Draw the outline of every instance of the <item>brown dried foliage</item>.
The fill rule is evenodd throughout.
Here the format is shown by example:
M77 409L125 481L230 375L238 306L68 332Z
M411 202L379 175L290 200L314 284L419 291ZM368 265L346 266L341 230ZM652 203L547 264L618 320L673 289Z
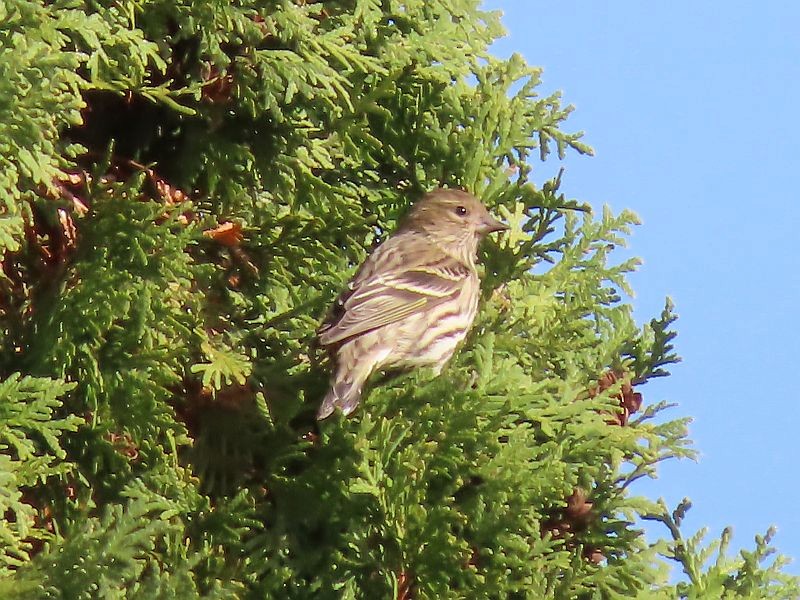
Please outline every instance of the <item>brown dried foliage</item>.
M589 390L590 397L594 397L621 381L621 390L616 396L619 400L621 411L613 415L607 423L622 426L626 426L631 415L639 411L643 402L642 394L634 391L629 374L618 371L608 371L602 375L595 386Z
M414 596L412 586L413 578L407 571L403 570L398 574L398 587L397 600L412 600Z
M543 535L548 534L555 539L564 539L567 548L574 549L580 544L580 536L587 531L596 517L593 509L594 503L590 501L586 492L579 488L575 488L572 493L565 500L563 506L553 511L551 517L542 523L541 529ZM601 548L587 544L583 544L581 556L597 565L606 558Z

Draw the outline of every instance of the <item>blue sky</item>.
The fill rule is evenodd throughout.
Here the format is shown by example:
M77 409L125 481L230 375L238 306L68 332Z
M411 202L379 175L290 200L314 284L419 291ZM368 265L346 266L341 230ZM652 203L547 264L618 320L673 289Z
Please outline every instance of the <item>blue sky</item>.
M693 416L690 434L701 454L699 462L674 461L662 467L660 479L640 485L638 491L652 497L662 496L673 506L686 495L695 503L686 521L687 530L707 526L714 537L727 525L734 526L734 546L752 547L753 536L776 524L778 550L796 558L789 571L800 574L800 512L797 508L800 419L794 376L800 371L800 272L800 162L797 157L800 143L800 3L727 1L655 3L627 0L606 3L526 0L488 0L485 7L502 9L508 36L495 44L494 53L503 57L517 51L544 70L542 94L562 89L565 101L577 107L564 129L586 131L585 141L595 148L595 158L567 155L562 190L597 207L631 208L644 220L629 245L645 264L631 279L637 295L633 302L640 323L660 312L665 296L672 296L679 314L677 348L684 361L673 369L673 376L642 387L646 403L666 399L680 404L671 414ZM540 168L541 181L553 175L560 165L552 160Z

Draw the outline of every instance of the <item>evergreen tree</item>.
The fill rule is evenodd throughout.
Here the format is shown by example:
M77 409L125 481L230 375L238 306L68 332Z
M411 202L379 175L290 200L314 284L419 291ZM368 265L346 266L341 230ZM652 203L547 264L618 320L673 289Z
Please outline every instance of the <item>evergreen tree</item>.
M480 11L477 0L239 0L233 3L205 0L3 0L0 4L0 507L0 598L677 598L797 598L800 586L771 556L770 537L758 538L755 551L728 556L728 532L711 545L680 530L687 503L674 510L636 494L636 483L666 459L692 456L683 418L671 419L637 389L675 362L672 306L641 328L632 319L625 278L637 262L617 262L613 252L637 220L632 213L595 212L564 194L560 175L547 180L547 155L591 150L562 126L570 111L557 96L538 96L539 71L517 56L499 61L486 49L502 32L498 14ZM476 325L460 353L438 379L424 370L375 385L356 416L317 424L313 416L328 383L328 361L313 344L315 327L344 282L416 198L435 185L465 186L513 225L509 235L483 245L483 300ZM650 544L641 533L641 518L663 522L667 539ZM668 566L675 560L686 576L670 584Z

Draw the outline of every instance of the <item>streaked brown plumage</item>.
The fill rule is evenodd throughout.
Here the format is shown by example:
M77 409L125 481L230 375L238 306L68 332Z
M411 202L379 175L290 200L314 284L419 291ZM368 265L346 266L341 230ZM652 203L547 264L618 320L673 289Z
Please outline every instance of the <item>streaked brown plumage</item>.
M492 217L482 203L470 194L457 190L439 189L431 192L416 203L397 231L368 257L336 302L318 332L319 343L330 350L336 365L331 386L318 411L319 420L328 417L338 407L346 416L357 407L365 382L378 369L405 369L421 366L432 366L437 375L451 357L471 326L477 310L480 284L476 267L476 253L479 242L487 233L503 230L507 227Z

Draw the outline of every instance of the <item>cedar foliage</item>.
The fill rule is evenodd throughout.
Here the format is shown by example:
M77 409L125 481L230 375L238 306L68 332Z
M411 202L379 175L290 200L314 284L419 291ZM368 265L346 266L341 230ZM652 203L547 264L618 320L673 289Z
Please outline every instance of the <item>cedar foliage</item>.
M591 149L561 128L570 111L557 96L538 96L539 71L517 56L499 61L486 48L502 32L498 14L481 12L476 0L268 0L146 0L109 2L6 0L0 4L0 507L0 598L794 598L800 593L797 580L784 574L765 536L752 552L728 555L729 531L711 545L680 533L686 502L676 510L636 495L636 480L653 475L660 460L692 456L684 418L670 420L637 389L675 362L672 306L641 328L632 320L625 278L637 262L615 262L613 253L637 218L631 213L594 212L561 192L560 176L547 180L538 160ZM436 185L462 186L476 193L512 224L511 233L485 246L483 306L471 338L440 378L417 372L377 385L356 417L317 425L312 417L327 383L327 361L313 345L315 326L344 281L414 199ZM667 539L653 543L642 537L640 517L664 522ZM666 565L675 560L686 575L678 584L668 582Z

